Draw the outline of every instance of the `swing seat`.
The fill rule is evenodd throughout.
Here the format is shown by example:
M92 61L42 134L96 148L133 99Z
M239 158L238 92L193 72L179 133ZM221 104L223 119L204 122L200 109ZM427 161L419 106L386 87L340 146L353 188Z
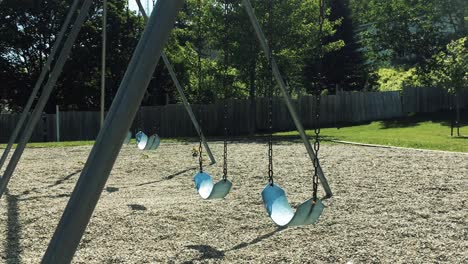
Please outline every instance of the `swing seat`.
M156 134L153 135L149 137L144 133L141 131L140 131L136 134L135 139L136 137L137 147L141 150L154 150L158 148L160 144L160 139L158 135Z
M129 130L128 132L125 139L124 140L124 144L129 144L130 140L131 140L132 134Z
M272 185L268 184L262 192L262 197L267 211L271 219L279 226L296 226L314 224L320 216L324 208L324 206L320 199L317 198L314 205L313 198L306 201L299 206L295 213L293 210L287 199L285 192L282 188L277 185Z
M203 199L220 199L225 197L230 191L232 184L229 180L222 180L214 184L212 177L208 174L204 172L198 172L194 177L195 185L198 192Z

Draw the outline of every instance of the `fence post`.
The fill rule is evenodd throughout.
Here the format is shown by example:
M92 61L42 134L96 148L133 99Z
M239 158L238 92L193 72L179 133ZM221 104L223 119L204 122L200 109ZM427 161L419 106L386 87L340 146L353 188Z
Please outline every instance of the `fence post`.
M59 105L56 105L56 141L59 142L60 142L60 114Z

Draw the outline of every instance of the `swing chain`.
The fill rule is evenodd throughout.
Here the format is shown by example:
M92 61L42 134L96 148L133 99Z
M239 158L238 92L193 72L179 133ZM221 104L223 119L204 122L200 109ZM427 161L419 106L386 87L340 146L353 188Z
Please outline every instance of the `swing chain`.
M319 24L319 57L320 55L318 78L318 82L316 87L315 102L315 123L314 127L315 139L313 147L315 152L315 157L313 163L314 168L313 183L313 202L315 203L317 200L317 195L319 179L318 174L319 166L320 166L318 157L320 146L320 110L321 94L322 76L321 72L323 57L323 48L322 37L323 33L324 13L324 0L319 0L320 5Z
M200 136L199 145L199 170L201 174L203 171L203 149L201 136ZM201 135L202 132L200 128L200 135ZM201 123L200 121L200 125L201 127Z
M269 164L268 171L269 183L272 187L274 183L273 175L274 177L273 164L273 123L273 84L274 86L273 77L273 68L272 64L273 56L273 46L271 46L268 56L269 56L269 65L270 69L269 76L270 82L268 92L268 113L269 129L268 152ZM269 0L269 35L271 45L273 45L273 0Z
M228 112L228 108L226 99L225 98L224 109L224 120L225 124L224 131L224 157L223 166L223 180L226 181L227 179L227 173L228 167L227 162L228 154L227 141L228 133L227 124Z
M143 124L142 111L141 106L138 110L137 117L137 127L138 125L137 129L138 131L136 132L140 131L143 131L144 130L143 128Z
M268 149L269 165L268 170L269 183L272 187L274 183L273 176L274 175L273 168L273 152L272 133L272 109L271 104L272 106L272 101L270 97L269 102L269 126L270 132L269 136Z
M313 183L313 201L315 202L317 198L318 184L319 179L318 176L319 164L319 160L318 156L320 147L320 96L321 98L320 91L320 87L317 87L316 96L315 94L316 99L315 106L315 128L314 126L315 140L313 146L313 148L315 152L315 157L313 163L314 168Z
M198 93L200 102L199 109L199 136L200 134L199 141L199 170L201 174L203 171L203 156L202 133L202 128L201 130L203 120L202 115L203 114L202 107L203 107L201 99L202 98L202 94L201 90L202 86L201 84L202 80L202 73L201 50L202 50L201 45L202 40L201 37L201 22L202 24L201 17L201 1L199 0L197 1L198 9L198 14L197 36L197 40L198 68Z
M228 71L229 53L229 28L228 30L229 23L229 19L228 14L229 10L228 5L228 0L224 0L224 24L225 22L224 28L225 32L224 45L224 74L223 78L224 98L224 142L223 173L223 180L226 181L227 179L228 167L227 163L228 153L227 141L228 135L228 108L227 93L228 95L227 86Z

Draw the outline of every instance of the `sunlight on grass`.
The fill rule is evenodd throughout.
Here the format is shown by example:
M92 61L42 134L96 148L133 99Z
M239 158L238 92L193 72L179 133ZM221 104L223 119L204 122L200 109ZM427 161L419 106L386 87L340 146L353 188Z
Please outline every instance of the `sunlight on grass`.
M320 131L323 141L338 140L362 143L402 147L426 149L451 151L462 152L468 152L468 123L465 122L460 129L461 134L466 137L450 137L450 126L445 122L440 120L434 121L422 120L418 117L410 117L400 119L381 121L376 121L369 124L344 127L339 129L333 128L324 128ZM95 141L70 141L64 142L29 143L27 147L32 148L67 147L93 145ZM293 142L294 140L286 137L299 135L295 130L290 132L280 132L274 134L275 138L279 139L283 136L286 142ZM197 138L166 138L161 141L166 143L177 142L182 143L193 142L197 141ZM311 136L314 134L312 130L308 130L307 134ZM5 148L5 144L0 144L0 148ZM130 144L136 144L133 138Z
M464 138L450 137L450 127L444 125L440 123L435 123L430 121L420 122L408 124L389 121L377 121L369 124L356 126L347 127L339 129L333 128L326 128L321 130L321 134L325 140L337 140L357 142L362 143L414 148L463 152L468 152L468 138ZM295 131L293 132L283 132L274 134L277 136L284 136L299 135ZM461 133L468 134L468 125L460 128ZM306 134L312 135L313 131L309 130Z

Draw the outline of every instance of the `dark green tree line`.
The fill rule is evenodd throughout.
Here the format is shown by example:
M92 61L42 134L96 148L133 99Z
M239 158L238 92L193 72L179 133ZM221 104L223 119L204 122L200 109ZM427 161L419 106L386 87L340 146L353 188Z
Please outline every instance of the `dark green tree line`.
M281 71L293 96L307 94L316 88L319 69L323 78L319 87L333 93L336 87L348 90L374 89L375 70L384 65L402 65L406 67L417 67L422 77L424 72L430 74L437 65L434 55L444 51L450 41L467 35L466 20L467 2L462 0L427 0L404 1L400 0L385 1L369 0L326 0L322 38L323 50L319 46L319 0L270 0L264 1L252 1L255 12L270 42ZM241 1L228 0L228 13L225 14L224 0L187 0L179 15L167 46L166 51L189 98L192 103L210 103L221 99L225 96L223 86L226 50L228 54L228 88L230 98L252 98L264 96L269 84L269 66L259 46ZM7 104L9 109L20 110L26 101L45 61L70 4L72 0L10 1L2 2L0 10L0 58L1 104ZM95 1L90 15L79 36L49 104L46 110L51 111L56 103L64 109L77 110L95 110L99 109L100 89L100 74L102 1ZM127 0L114 0L109 2L106 108L110 105L144 26L144 20L135 11L129 10ZM177 103L179 99L174 85L161 61L155 72L142 105ZM202 55L202 79L199 85L197 51ZM319 55L321 49L324 53L322 60Z

